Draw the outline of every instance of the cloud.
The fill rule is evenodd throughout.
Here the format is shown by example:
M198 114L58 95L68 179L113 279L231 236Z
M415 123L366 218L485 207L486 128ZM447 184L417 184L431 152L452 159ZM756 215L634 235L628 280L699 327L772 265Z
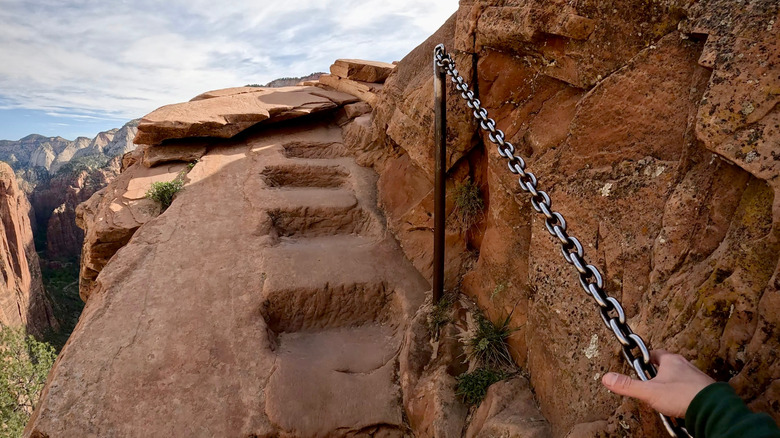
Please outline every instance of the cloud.
M0 16L0 59L9 60L0 64L0 107L41 110L74 118L136 118L164 104L186 100L206 90L269 81L278 77L304 75L316 71L325 71L336 58L361 58L391 61L402 57L436 30L457 7L457 0L435 0L424 2L417 0L290 0L266 2L195 0L171 0L164 2L145 0L3 0Z

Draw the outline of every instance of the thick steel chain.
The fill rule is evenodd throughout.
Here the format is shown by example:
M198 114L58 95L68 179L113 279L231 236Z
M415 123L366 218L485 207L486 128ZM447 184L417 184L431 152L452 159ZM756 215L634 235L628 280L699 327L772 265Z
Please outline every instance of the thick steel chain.
M481 129L488 133L489 140L496 145L500 156L507 160L509 171L519 176L519 184L522 190L530 194L532 206L536 212L544 216L545 226L550 235L560 243L563 259L577 270L580 284L584 291L593 298L598 307L599 314L605 325L614 335L620 344L623 356L641 380L646 381L656 376L656 368L651 362L649 350L644 340L629 327L623 307L617 299L608 295L604 289L603 277L598 268L586 262L582 245L577 238L568 234L566 221L560 213L552 210L551 199L547 193L538 189L538 180L534 174L526 170L526 164L523 158L514 155L515 147L505 139L504 133L496 127L495 121L488 117L488 113L455 67L454 61L442 44L435 48L436 65L448 74L478 122ZM674 424L668 416L660 415L665 427L672 437L690 437L689 433L683 428Z

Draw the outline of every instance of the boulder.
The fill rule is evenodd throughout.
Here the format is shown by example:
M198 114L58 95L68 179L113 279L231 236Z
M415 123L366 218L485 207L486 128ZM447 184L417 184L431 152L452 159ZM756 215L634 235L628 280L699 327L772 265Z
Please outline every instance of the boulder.
M351 59L339 59L329 68L332 74L341 78L360 82L381 83L393 72L396 65L382 62Z
M353 95L373 106L377 104L377 93L382 90L382 85L374 83L346 79L335 75L329 75L325 74L320 77L319 84L326 86L341 92Z
M196 161L202 157L207 151L208 143L204 141L199 140L160 146L147 146L143 148L143 157L142 162L145 167L153 167L163 163L174 162L178 161L183 162L191 162Z
M278 88L244 87L219 90L203 94L188 102L164 106L143 117L138 126L138 132L134 140L136 144L158 145L168 140L196 137L206 137L229 138L259 123L269 124L319 112L336 109L342 105L358 101L355 97L332 91L328 92L316 87L300 87L294 86Z
M548 422L539 412L527 379L519 375L508 380L498 382L490 386L484 399L476 411L465 435L466 438L486 438L500 436L504 436L516 438L548 438L553 436Z

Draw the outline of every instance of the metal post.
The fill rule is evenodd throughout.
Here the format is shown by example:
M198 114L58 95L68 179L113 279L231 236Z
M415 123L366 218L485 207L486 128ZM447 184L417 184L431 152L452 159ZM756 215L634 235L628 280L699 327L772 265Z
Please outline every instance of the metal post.
M444 288L444 261L445 219L446 177L445 173L446 169L446 71L437 65L436 54L438 50L444 51L444 45L439 45L434 51L434 98L435 120L435 170L434 193L434 247L433 270L433 304L437 303L443 294Z

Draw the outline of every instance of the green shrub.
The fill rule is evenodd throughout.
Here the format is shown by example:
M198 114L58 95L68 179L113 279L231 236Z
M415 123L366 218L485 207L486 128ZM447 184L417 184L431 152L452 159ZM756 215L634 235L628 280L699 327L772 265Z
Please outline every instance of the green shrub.
M451 309L456 299L456 293L445 293L433 307L427 321L431 334L434 339L438 339L438 335L442 327L451 321L450 314Z
M26 336L23 329L17 328L1 327L0 332L0 437L20 437L37 403L48 374L56 357L54 350L50 345L37 341L31 336Z
M476 326L474 332L467 340L466 345L469 359L475 360L487 367L496 368L503 368L501 367L513 368L514 364L509 351L508 338L516 329L510 327L511 312L500 324L494 323L480 313L476 313L475 318Z
M166 182L153 182L145 197L160 203L163 211L165 211L171 204L175 196L184 186L184 181L178 176L174 180Z
M505 290L507 286L507 283L502 281L502 282L497 283L497 284L491 293L490 298L491 301Z
M490 385L499 381L506 379L510 375L503 371L486 368L478 368L470 373L466 373L462 374L456 378L457 383L456 390L456 394L461 397L466 404L471 405L479 405L484 398Z
M484 205L478 186L467 177L462 183L456 184L453 193L455 207L453 211L452 222L459 228L465 231L478 222L482 216Z

